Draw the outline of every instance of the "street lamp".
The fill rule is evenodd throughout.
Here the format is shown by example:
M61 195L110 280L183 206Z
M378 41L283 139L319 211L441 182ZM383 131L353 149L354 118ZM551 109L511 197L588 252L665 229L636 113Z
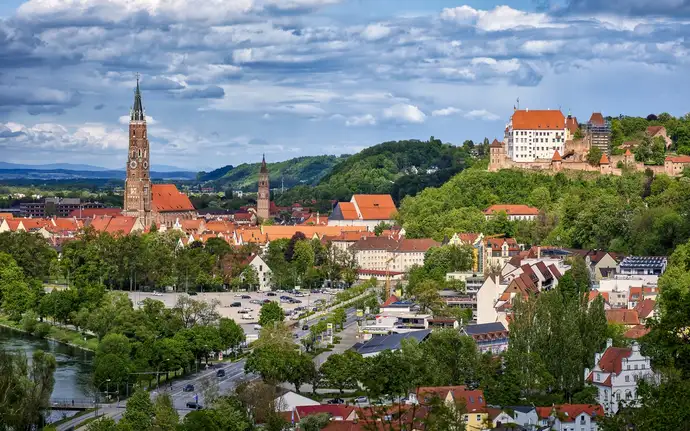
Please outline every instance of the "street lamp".
M97 391L95 395L96 406L95 407L95 417L98 417L99 399L100 388L101 388L104 383L108 383L112 380L109 378L100 383L97 387Z

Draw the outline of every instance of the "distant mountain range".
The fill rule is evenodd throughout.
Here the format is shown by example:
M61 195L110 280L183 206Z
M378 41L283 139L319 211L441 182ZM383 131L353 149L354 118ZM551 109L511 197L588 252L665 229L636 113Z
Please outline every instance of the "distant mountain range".
M4 162L0 162L0 170L29 170L52 171L57 170L80 171L98 172L111 171L125 171L124 167L121 169L110 169L98 166L83 164L59 163L34 165L30 164L21 164ZM151 170L158 172L192 172L178 167L167 165L153 165Z

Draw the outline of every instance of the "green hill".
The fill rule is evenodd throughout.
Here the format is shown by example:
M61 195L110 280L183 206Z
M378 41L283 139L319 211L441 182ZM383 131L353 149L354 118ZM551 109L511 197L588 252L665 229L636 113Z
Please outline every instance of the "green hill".
M344 160L349 156L339 156L325 155L323 156L306 156L275 163L267 163L271 188L277 188L281 186L281 179L286 189L299 185L314 185L335 166ZM200 181L212 181L219 187L230 188L234 190L255 191L257 186L260 163L246 164L246 163L235 167L227 166L213 171L209 173L201 172L198 177Z

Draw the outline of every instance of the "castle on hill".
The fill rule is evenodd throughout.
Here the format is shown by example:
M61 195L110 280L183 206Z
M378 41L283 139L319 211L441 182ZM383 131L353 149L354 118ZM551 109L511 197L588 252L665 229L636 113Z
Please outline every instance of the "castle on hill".
M552 172L556 173L567 170L594 172L613 175L621 175L624 170L634 170L643 171L648 169L657 174L664 173L670 176L680 176L684 169L690 166L690 156L667 156L663 166L648 165L635 161L635 157L628 147L624 155L611 155L611 131L610 126L601 113L594 113L581 130L576 118L568 114L566 118L560 110L523 110L515 109L505 129L503 141L494 140L490 147L489 171L514 168ZM602 155L597 166L588 163L587 157L592 148L598 148ZM578 132L583 135L576 139ZM662 132L655 129L654 134Z

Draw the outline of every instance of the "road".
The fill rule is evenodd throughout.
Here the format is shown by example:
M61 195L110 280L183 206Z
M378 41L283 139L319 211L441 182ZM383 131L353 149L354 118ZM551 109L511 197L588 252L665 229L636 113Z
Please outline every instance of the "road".
M158 394L166 392L172 394L173 404L182 418L192 410L186 406L187 402L198 400L201 405L205 405L203 393L203 386L209 380L217 380L220 394L228 394L242 381L257 379L258 376L244 373L245 358L235 362L218 364L214 367L178 379L174 382L172 391L169 386L161 385L160 389L151 391L151 399L155 398ZM122 418L126 404L126 400L119 403L102 404L99 410L99 414L104 414L118 421ZM357 321L356 308L347 308L346 313L346 319L343 332L352 332ZM77 428L78 424L95 415L91 413L69 421L57 427L57 431L66 431L73 427ZM298 325L293 332L297 334L296 344L303 337L310 334L310 330L304 330ZM328 355L323 354L314 359L317 365L323 363ZM344 336L342 345L338 345L338 352L349 347ZM183 388L189 384L194 385L194 391L184 393ZM225 370L225 377L215 377L219 369ZM313 323L321 317L317 315L311 318L309 322ZM325 311L326 313L343 304L339 304L331 307ZM345 303L353 302L356 298ZM351 336L346 338L350 340Z

